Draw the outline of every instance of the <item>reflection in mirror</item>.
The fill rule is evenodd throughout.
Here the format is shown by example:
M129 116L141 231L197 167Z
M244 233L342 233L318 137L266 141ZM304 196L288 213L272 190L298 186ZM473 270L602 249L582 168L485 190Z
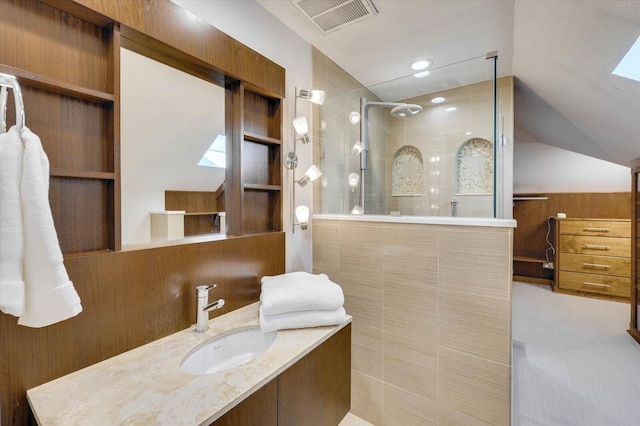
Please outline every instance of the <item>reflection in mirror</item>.
M178 203L169 206L169 210L203 211L201 205L206 205L206 212L215 211L215 194L225 179L224 158L225 112L225 90L221 87L128 50L121 48L121 181L122 245L151 242L151 212L165 212L165 191L185 191L184 197L177 199L192 199L192 195L205 195L207 199L197 207L183 207ZM188 232L189 224L185 222L185 235L216 230L216 215L211 214L198 218L191 216L190 220L205 220L208 230Z

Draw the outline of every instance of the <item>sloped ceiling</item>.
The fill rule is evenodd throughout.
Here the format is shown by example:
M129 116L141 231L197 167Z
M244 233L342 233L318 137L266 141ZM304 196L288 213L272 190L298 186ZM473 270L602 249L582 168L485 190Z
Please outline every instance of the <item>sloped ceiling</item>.
M623 165L628 166L632 159L640 157L640 83L610 74L640 34L640 0L372 0L380 13L376 16L323 36L286 0L256 0L267 10L343 68L364 85L371 86L411 74L410 65L415 59L426 57L434 61L434 69L498 50L498 75L516 75L516 127L540 142Z

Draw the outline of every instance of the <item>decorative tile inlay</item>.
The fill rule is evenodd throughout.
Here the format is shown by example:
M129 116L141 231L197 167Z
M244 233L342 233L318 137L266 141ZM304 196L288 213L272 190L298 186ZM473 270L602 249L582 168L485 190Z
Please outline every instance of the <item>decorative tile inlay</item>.
M468 140L461 145L457 153L456 160L457 172L456 191L459 194L468 194L489 193L493 193L493 145L489 140L478 138L474 138Z
M406 145L397 150L393 157L392 170L392 196L414 196L423 194L423 158L421 152L415 147Z

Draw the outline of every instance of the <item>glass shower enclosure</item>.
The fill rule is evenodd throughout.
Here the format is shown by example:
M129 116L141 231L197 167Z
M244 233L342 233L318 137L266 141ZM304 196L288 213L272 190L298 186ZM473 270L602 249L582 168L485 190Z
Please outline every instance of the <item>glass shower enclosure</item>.
M481 217L511 217L510 175L505 176L505 165L510 166L512 160L513 110L513 81L511 77L497 79L497 54L492 53L430 70L427 76L412 75L370 86L343 91L329 90L325 101L314 120L317 138L314 162L320 166L324 174L314 188L314 213Z

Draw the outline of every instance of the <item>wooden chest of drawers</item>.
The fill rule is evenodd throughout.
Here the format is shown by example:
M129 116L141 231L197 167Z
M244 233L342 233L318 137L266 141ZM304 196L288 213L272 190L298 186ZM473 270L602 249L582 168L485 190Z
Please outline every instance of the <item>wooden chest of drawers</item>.
M555 275L556 289L561 291L586 295L615 298L629 298L630 294L631 246L630 220L600 219L558 219L556 227L556 256Z

